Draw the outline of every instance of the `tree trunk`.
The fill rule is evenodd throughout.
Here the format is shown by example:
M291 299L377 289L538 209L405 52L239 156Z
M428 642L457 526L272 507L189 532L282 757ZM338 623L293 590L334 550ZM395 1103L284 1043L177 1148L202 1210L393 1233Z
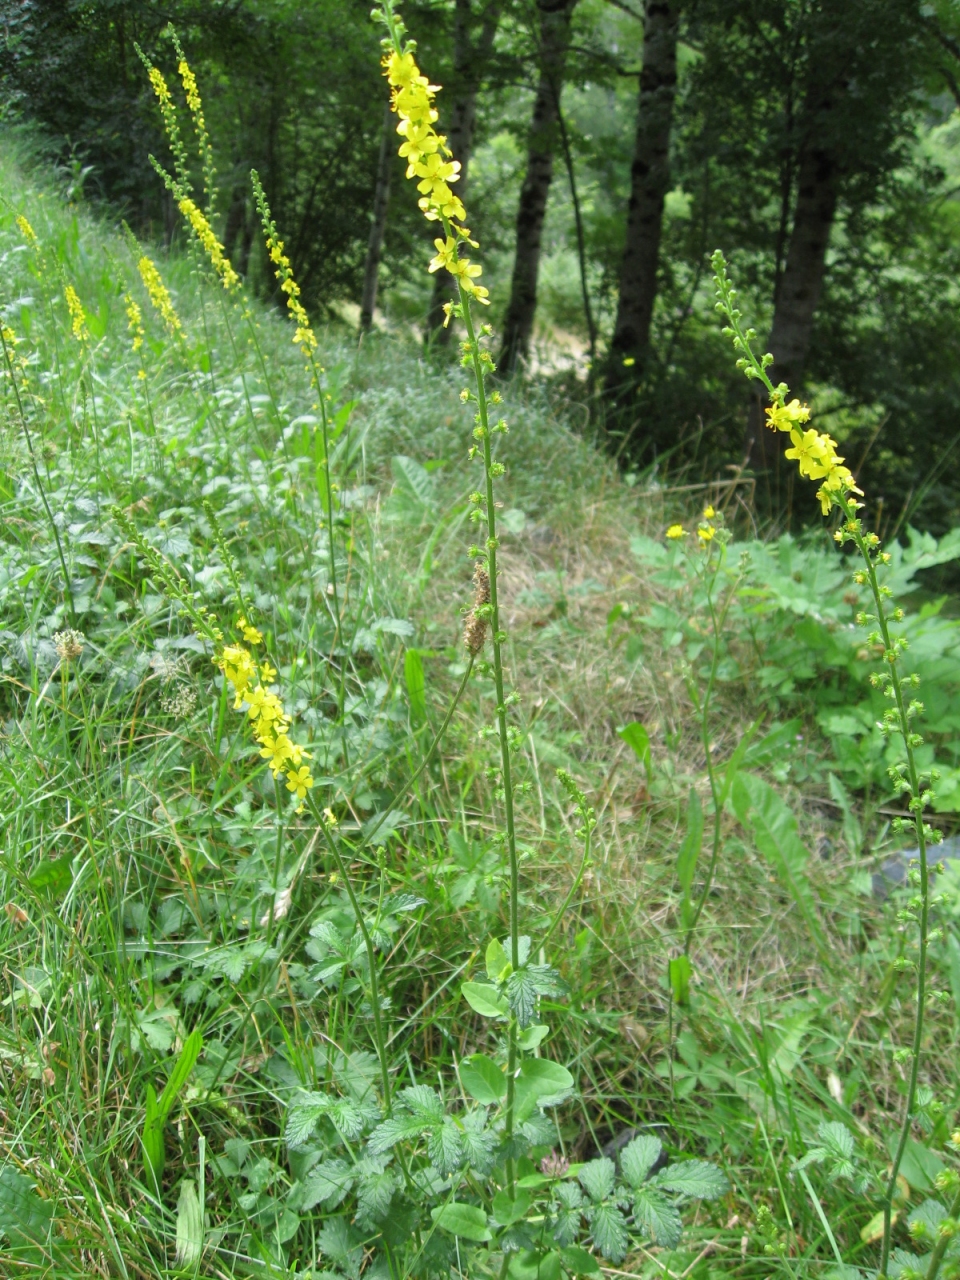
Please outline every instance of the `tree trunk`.
M378 287L378 278L386 226L396 138L394 116L389 100L385 109L377 168L372 219L366 255L359 327L361 336L367 333L372 326Z
M472 152L478 92L492 49L502 11L502 0L490 0L483 12L482 26L475 45L471 37L472 0L456 0L454 36L454 77L452 105L447 133L448 146L461 167L456 193L463 201L467 182L468 168ZM435 273L432 299L426 322L426 341L447 344L452 330L444 325L444 306L455 299L454 281L449 272L442 270Z
M634 387L641 378L649 355L651 324L657 289L657 273L665 197L670 185L669 149L677 79L676 54L681 4L678 0L646 0L644 8L644 33L637 122L624 252L621 268L618 308L609 356L607 388L614 396Z
M785 381L793 394L800 394L816 308L820 298L825 273L826 255L837 206L839 174L835 160L828 152L817 147L815 131L799 157L797 199L785 266L779 284L768 348L775 358L769 373L774 384ZM765 398L755 395L750 402L746 448L747 459L756 469L767 469L778 462L784 442L764 427Z
M498 364L502 372L510 374L528 353L536 309L538 272L543 228L557 142L557 121L572 15L577 0L538 0L540 35L540 71L529 136L527 170L521 192L516 223L516 248L510 299L504 323L503 343Z

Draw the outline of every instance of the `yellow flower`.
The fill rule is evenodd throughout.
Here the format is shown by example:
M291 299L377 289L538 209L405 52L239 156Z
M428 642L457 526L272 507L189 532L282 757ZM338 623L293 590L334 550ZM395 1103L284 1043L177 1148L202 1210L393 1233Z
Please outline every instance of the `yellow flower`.
M323 814L327 827L334 827L338 825L338 819L330 807L324 807Z
M715 508L711 505L707 505L703 511L703 518L709 520L715 518Z
M138 260L138 269L152 306L159 313L170 333L175 336L182 336L183 330L180 320L174 308L168 291L165 286L157 268L150 258L145 255Z
M280 282L281 291L287 295L287 308L295 323L294 341L309 358L317 347L317 340L310 324L308 315L299 300L300 289L293 275L291 264L284 252L283 242L279 239L277 229L270 212L265 193L255 169L251 174L256 203L259 211L269 258L275 266L275 276Z
M287 774L287 790L295 794L299 800L304 800L308 789L314 787L314 780L311 775L308 766L301 766L300 768L290 770Z
M635 365L636 361L634 357L625 357L622 362L624 367L631 367Z
M248 623L245 617L242 616L237 619L237 625L247 643L253 645L258 645L262 643L262 635L255 627Z
M260 667L260 677L262 682L266 684L270 684L276 679L277 671L271 666L269 662L263 662Z
M667 529L666 534L667 537L674 540L680 539L686 535L686 531L681 524L673 524Z
M411 49L401 53L394 50L383 58L384 72L392 89L391 104L399 119L397 132L403 139L398 154L407 161L406 177L416 180L421 197L418 204L428 221L442 221L445 235L434 242L438 252L428 266L431 272L444 268L454 275L461 290L483 304L488 303L489 291L478 283L483 268L456 254L456 241L461 238L478 247L463 224L466 214L462 201L450 190L450 184L460 179L460 164L450 153L445 136L437 133L433 127L439 115L432 102L439 86L432 85L418 68Z
M68 284L64 289L64 295L71 320L71 331L74 338L81 343L88 340L90 335L86 323L86 316L79 298L73 286Z
M701 544L706 545L714 538L716 530L712 525L702 525L698 527L698 534Z
M795 398L787 404L777 403L766 407L766 412L768 419L767 425L772 429L788 431L796 425L807 422L811 414L808 406L800 404L799 400Z
M801 475L811 479L821 479L829 474L844 460L835 453L835 443L829 435L822 434L811 428L804 433L794 428L790 432L790 437L794 447L785 451L785 458L797 460Z
M128 319L128 328L132 336L132 349L138 353L142 348L144 336L141 311L139 306L129 293L125 293L124 298L126 312Z
M218 241L204 214L189 197L184 197L179 200L179 208L191 227L225 289L229 290L239 285L240 281L229 260L225 255L222 244Z
M30 223L24 215L18 215L16 219L16 224L23 237L31 247L35 250L39 248L39 241Z

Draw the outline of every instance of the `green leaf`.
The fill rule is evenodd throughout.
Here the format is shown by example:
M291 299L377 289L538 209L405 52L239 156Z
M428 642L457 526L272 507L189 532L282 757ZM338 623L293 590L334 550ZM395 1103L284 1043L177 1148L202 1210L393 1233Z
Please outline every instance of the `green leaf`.
M534 1250L521 1250L511 1256L508 1275L513 1280L560 1280L561 1269L560 1256L556 1251L546 1252Z
M632 1140L621 1152L621 1167L624 1177L631 1187L638 1189L644 1184L653 1166L659 1158L662 1150L662 1144L656 1136L648 1134L642 1134Z
M678 1244L682 1231L682 1224L679 1212L675 1206L654 1188L643 1187L635 1192L633 1202L634 1217L637 1224L647 1232L655 1243L664 1247L673 1248Z
M151 1083L147 1082L145 1092L145 1116L142 1134L142 1144L145 1170L158 1188L165 1162L164 1131L164 1122L160 1120L157 1096Z
M355 1172L343 1159L335 1158L324 1162L310 1172L303 1184L303 1194L300 1206L301 1211L309 1211L319 1204L323 1204L326 1210L332 1210L343 1200L353 1184Z
M521 1050L530 1051L537 1048L547 1036L550 1030L549 1026L542 1024L532 1024L524 1029L518 1037L517 1043Z
M196 1029L186 1038L158 1102L158 1121L161 1126L165 1125L175 1101L188 1079L198 1059L203 1047L203 1039L200 1030Z
M404 1105L416 1116L426 1123L440 1123L444 1117L444 1109L442 1100L433 1088L423 1085L409 1086L400 1091L400 1097Z
M689 981L692 974L692 969L689 959L685 953L671 959L668 965L668 973L673 1000L678 1006L685 1007L689 1004Z
M46 860L30 875L28 883L34 890L48 893L54 896L60 896L69 888L73 880L71 855L64 855L54 860Z
M448 1176L457 1170L463 1163L464 1153L459 1131L453 1121L447 1118L443 1123L430 1130L427 1137L427 1147L429 1159L442 1175Z
M375 1154L380 1154L392 1148L397 1142L419 1137L428 1125L421 1117L401 1114L395 1114L375 1127L369 1138L368 1149Z
M177 1207L176 1232L176 1265L186 1268L196 1268L202 1256L205 1234L203 1213L195 1183L188 1178L181 1184Z
M523 1060L515 1086L515 1100L518 1118L523 1119L530 1115L537 1105L557 1105L574 1088L574 1079L567 1069L547 1059L532 1058Z
M714 1199L728 1191L728 1182L722 1171L711 1163L698 1160L690 1160L671 1165L657 1174L650 1184L688 1198Z
M618 735L634 752L637 757L643 764L649 781L652 767L649 734L641 723L635 721L620 727L616 730Z
M569 1246L560 1250L561 1261L564 1269L573 1275L594 1275L600 1271L599 1263L588 1251L576 1246Z
M773 788L762 779L751 774L739 774L735 780L732 791L733 806L741 825L751 831L758 849L776 870L801 913L823 957L827 955L826 943L817 912L814 894L806 874L807 851L799 835L796 819L786 804Z
M591 1236L597 1248L604 1257L615 1263L621 1262L626 1254L629 1240L626 1222L620 1210L614 1204L599 1204L588 1210L587 1215L591 1230Z
M510 962L504 947L498 939L492 938L487 946L485 954L485 964L487 976L492 984L502 980L506 970L510 967Z
M505 1097L507 1090L507 1081L503 1070L490 1058L482 1054L475 1054L460 1063L459 1071L461 1082L465 1090L470 1096L483 1105L492 1105L498 1103Z
M677 875L682 895L681 914L681 926L685 931L692 926L693 908L691 898L691 891L697 866L701 852L704 826L704 816L701 802L695 789L691 787L688 795L687 812L687 829L677 857Z
M499 1224L503 1226L509 1226L523 1218L530 1208L532 1201L531 1196L525 1191L518 1188L515 1198L511 1197L508 1191L504 1189L498 1190L493 1199L492 1206L493 1214Z
M396 1180L390 1170L366 1173L358 1183L358 1220L370 1224L375 1223L382 1219L388 1211L396 1188Z
M420 653L417 649L407 649L404 656L404 674L411 714L413 720L418 723L423 721L426 717L425 682L423 665Z
M32 1182L8 1165L0 1171L0 1238L4 1238L0 1250L5 1258L23 1266L37 1264L39 1274L53 1275L48 1269L51 1249L56 1257L60 1251L51 1239L53 1224L53 1205L38 1195ZM17 1266L13 1274L20 1274Z
M431 1216L435 1224L442 1229L454 1235L479 1243L489 1241L493 1236L487 1225L486 1214L478 1207L453 1201L431 1210Z
M613 1161L607 1157L600 1157L584 1164L577 1174L581 1184L593 1201L601 1201L610 1195L614 1188L616 1177L616 1170Z
M477 982L464 982L461 987L461 992L469 1005L483 1017L494 1018L503 1018L507 1016L510 1007L505 999L500 996L496 988L491 985Z

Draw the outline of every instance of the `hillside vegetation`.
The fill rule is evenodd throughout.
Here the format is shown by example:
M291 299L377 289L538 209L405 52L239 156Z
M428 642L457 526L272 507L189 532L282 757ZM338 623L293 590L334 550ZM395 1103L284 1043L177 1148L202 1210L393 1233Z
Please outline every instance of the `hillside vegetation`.
M471 600L469 426L459 369L431 363L400 338L321 331L328 429L286 321L256 301L225 295L193 254L163 256L69 200L6 139L0 149L0 314L9 333L0 437L0 816L0 1242L5 1276L321 1276L374 1274L363 1234L316 1172L321 1150L290 1136L301 1097L333 1088L360 1107L377 1078L362 952L342 874L311 812L285 807L204 640L172 601L149 547L229 632L240 595L249 601L314 776L314 796L348 843L375 830L375 844L348 866L384 959L382 1011L393 1077L456 1095L454 1065L497 1039L461 996L461 983L483 976L488 937L499 933L509 889L484 728L495 712L488 684L470 678L439 750L420 766L468 667L461 633ZM704 1280L712 1274L769 1275L772 1250L797 1277L834 1242L851 1265L876 1247L877 1187L900 1116L905 1074L889 1050L909 1035L911 989L895 965L904 952L900 894L877 895L870 875L905 842L888 825L897 812L864 641L852 622L862 600L830 538L759 540L738 485L626 484L590 443L590 424L550 388L506 382L501 577L510 677L520 696L517 807L522 913L536 939L573 888L551 945L561 982L539 1000L551 1023L550 1058L568 1065L581 1101L544 1109L536 1158L587 1162L639 1133L656 1133L671 1156L710 1159L727 1177L721 1197L680 1203L687 1230L676 1248L654 1234L604 1273ZM960 718L960 626L914 575L960 555L960 537L910 534L891 548L896 591L919 592L902 626L926 689L928 743L942 761L938 804L946 825L960 808L960 759L949 754ZM955 1058L960 1009L960 877L941 876L940 1013L928 1022L922 1097L943 1102L920 1115L904 1159L895 1240L930 1197L957 1092ZM678 1003L667 965L679 955L710 847L708 762L727 788L716 822L716 874L692 943L690 989ZM733 533L708 582L694 551L662 538L668 522L710 504ZM822 1139L824 1121L856 1140L856 1158L808 1163L809 1196L790 1168ZM581 816L558 767L583 790L597 817L589 863L578 882ZM137 264L145 251L157 265L173 311L156 311ZM439 1234L428 1266L447 1276L460 1265ZM699 870L689 860L698 811L704 850ZM711 702L701 724L696 708L710 664ZM720 601L725 624L714 645L711 618Z

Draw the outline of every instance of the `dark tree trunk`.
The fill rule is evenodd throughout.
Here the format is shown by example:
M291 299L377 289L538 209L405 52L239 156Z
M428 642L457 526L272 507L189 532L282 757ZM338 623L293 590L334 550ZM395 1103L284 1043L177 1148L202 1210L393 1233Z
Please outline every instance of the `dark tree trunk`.
M577 0L538 0L540 47L540 71L529 136L527 169L521 192L516 223L516 248L510 299L504 322L503 344L498 364L502 372L510 373L528 353L536 309L538 274L543 228L558 136L558 116L572 15Z
M464 201L475 128L478 92L492 49L502 10L502 0L490 0L483 11L482 26L475 44L471 37L472 0L456 0L454 39L454 73L453 96L447 133L448 146L461 167L456 193ZM444 327L444 306L455 298L453 279L447 271L435 272L432 299L426 322L426 340L445 344L449 341L451 329Z
M397 145L395 118L388 100L385 110L376 177L373 210L365 263L359 327L361 335L367 333L372 326L377 294L379 272L388 213L391 177L394 161L394 152Z
M812 130L799 158L797 198L786 261L779 282L768 348L775 358L769 373L774 384L785 381L793 394L800 394L816 309L823 286L828 245L837 207L839 174L835 158L828 152L816 146L816 130ZM758 469L767 469L779 460L783 440L764 429L765 398L753 396L749 410L746 454L750 464Z
M669 149L677 79L676 54L680 12L680 0L645 0L643 49L636 134L618 308L610 351L607 387L615 395L638 383L649 355L651 324L657 289L657 272L665 197L670 185ZM625 358L634 362L625 368Z

